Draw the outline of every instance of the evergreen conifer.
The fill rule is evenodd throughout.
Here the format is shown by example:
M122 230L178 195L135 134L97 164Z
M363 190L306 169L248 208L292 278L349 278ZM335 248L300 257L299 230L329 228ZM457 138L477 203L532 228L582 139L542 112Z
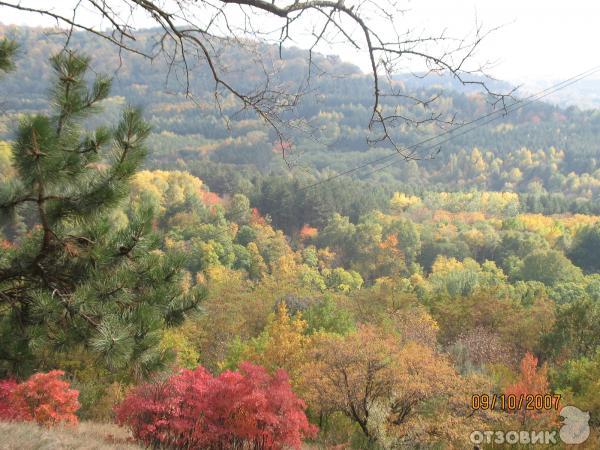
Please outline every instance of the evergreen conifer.
M204 294L202 287L187 288L183 282L184 255L162 250L160 237L152 231L153 211L144 205L131 206L127 224L119 225L110 217L128 200L128 183L144 160L147 151L144 144L151 130L138 109L128 107L123 111L121 120L114 129L103 127L90 131L85 130L85 120L99 110L101 101L109 95L112 80L99 74L89 83L90 58L66 49L50 59L56 80L51 93L51 114L24 117L16 131L12 149L12 157L17 176L0 187L0 221L6 223L17 217L23 217L28 229L11 244L0 249L0 378L8 374L22 376L32 371L56 367L56 355L74 348L95 352L111 371L122 371L130 376L141 377L164 364L165 356L158 346L164 327L180 323L187 313L196 309ZM0 45L0 64L6 69L10 68L15 46L7 41Z

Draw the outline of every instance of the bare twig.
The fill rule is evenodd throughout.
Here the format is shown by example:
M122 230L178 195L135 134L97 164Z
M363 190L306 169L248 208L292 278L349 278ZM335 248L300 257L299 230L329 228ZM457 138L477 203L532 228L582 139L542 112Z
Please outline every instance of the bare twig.
M456 116L434 110L437 96L421 99L395 87L394 76L411 62L416 62L427 69L420 77L444 73L449 75L465 86L475 86L488 96L492 106L506 108L506 100L513 92L504 94L493 92L482 79L473 79L470 75L484 73L485 66L468 67L481 43L495 29L485 32L477 22L472 38L457 39L447 36L445 30L439 34L425 35L409 30L402 34L398 29L407 12L398 6L396 1L354 0L172 0L164 2L153 0L72 0L72 15L68 16L44 5L42 0L39 7L26 6L20 2L0 0L0 8L11 8L27 13L37 13L53 19L59 26L68 28L67 44L74 29L90 32L113 44L121 51L131 52L153 60L159 55L165 55L169 68L168 77L181 74L184 93L195 102L191 86L192 58L196 59L207 68L214 82L214 99L216 107L228 123L229 119L223 107L223 99L232 95L239 103L240 111L251 110L274 130L284 159L294 130L310 130L309 124L288 118L311 87L311 79L325 75L322 70L316 71L317 65L313 54L323 46L345 45L362 53L368 61L372 87L372 96L367 143L371 145L390 145L405 159L416 159L418 149L406 153L396 141L399 127L409 125L417 127L431 122L445 128L455 124ZM312 37L307 54L307 75L298 77L296 86L277 83L277 71L272 68L267 69L268 51L256 43L276 43L279 58L283 57L283 46L308 30ZM231 81L232 68L226 65L222 53L230 43L245 50L248 60L240 63L251 63L262 70L261 85L240 87ZM152 18L161 30L155 45L149 50L136 39L138 32L130 22L136 14L143 14ZM104 30L79 20L78 9L83 7L96 13L110 27ZM424 113L418 117L403 112L402 104L405 100L421 106ZM269 30L262 22L266 18L278 24Z

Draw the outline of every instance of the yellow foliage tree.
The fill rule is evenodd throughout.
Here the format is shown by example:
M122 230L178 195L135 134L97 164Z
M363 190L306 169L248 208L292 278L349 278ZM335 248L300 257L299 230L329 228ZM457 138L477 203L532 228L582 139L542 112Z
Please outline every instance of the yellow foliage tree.
M169 329L164 332L159 346L159 350L165 352L167 351L175 353L174 367L192 369L196 368L198 364L200 355L185 335L181 330Z
M392 197L390 201L390 206L392 210L397 211L403 211L407 209L412 206L418 205L421 203L421 199L419 197L408 195L402 192L395 192Z
M202 181L185 171L169 171L155 170L153 171L141 171L136 174L131 183L131 198L135 201L139 201L142 197L151 202L157 207L157 212L162 213L169 207L174 207L181 206L188 197L196 197L201 202L204 197L204 189Z
M307 323L299 314L291 318L284 302L280 302L275 313L271 315L265 328L261 334L244 346L239 355L239 361L248 360L261 365L272 371L281 368L285 369L290 377L292 386L297 387L302 368L307 363L308 351L311 345L311 337L305 334Z
M445 441L463 438L469 434L463 432L477 420L469 415L465 381L457 374L445 357L437 353L432 347L412 341L402 344L395 334L387 334L372 326L362 325L357 331L346 336L322 335L317 337L308 362L303 371L302 385L305 398L313 410L322 414L341 413L356 423L371 444L377 443L385 448L395 448L403 441ZM437 415L424 413L429 409L442 412L449 420L440 424ZM456 426L465 420L472 422L457 430Z

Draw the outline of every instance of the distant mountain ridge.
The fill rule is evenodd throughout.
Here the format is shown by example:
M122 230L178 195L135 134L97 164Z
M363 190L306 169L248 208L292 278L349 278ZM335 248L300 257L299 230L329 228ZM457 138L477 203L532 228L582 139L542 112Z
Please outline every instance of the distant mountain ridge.
M574 106L584 109L600 109L600 79L592 77L580 80L565 88L547 97L544 101L566 108ZM533 80L525 82L521 90L525 93L541 91L564 80Z
M422 72L417 73L404 73L398 74L393 78L402 81L409 90L427 88L435 89L452 90L460 92L481 92L481 85L476 83L484 83L490 91L497 93L509 93L516 87L508 82L494 79L484 75L472 74L468 74L464 76L463 80L468 83L464 84L454 76L446 73L442 74L434 73L429 74Z
M542 101L565 108L574 106L584 109L600 109L600 78L592 78L581 79L545 97ZM462 84L456 77L446 74L404 73L396 75L395 79L403 82L408 90L412 90L426 87L432 89L451 90L459 92L477 92L481 90L477 84ZM516 88L515 95L525 97L537 93L566 81L559 79L548 80L538 79L530 79L522 81L503 81L476 74L471 74L465 77L465 81L471 81L475 83L484 83L493 93L507 93ZM573 76L578 75L573 72Z
M287 118L302 120L310 125L313 134L295 133L286 161L281 158L274 130L251 112L238 113L239 107L229 95L222 98L223 117L214 104L214 83L201 60L191 66L190 88L195 95L194 102L186 98L180 67L169 78L167 63L160 59L152 63L138 56L124 53L120 62L117 50L108 43L86 34L76 33L72 39L73 46L93 56L92 67L115 75L112 97L105 102L105 112L97 123L113 121L125 103L141 106L154 129L148 166L194 170L219 194L232 189L226 178L234 179L241 169L262 177L271 173L314 180L334 173L352 170L352 178L404 189L462 190L470 188L563 195L569 198L560 208L578 208L600 198L600 111L583 111L576 107L565 108L538 101L508 115L497 109L495 121L482 127L477 123L454 134L446 134L451 128L441 128L432 124L416 127L400 126L395 135L398 144L417 149L417 161L403 162L378 170L381 164L365 163L395 153L393 148L367 145L368 126L372 105L372 80L355 66L336 57L313 55L314 75L307 93ZM0 101L5 112L0 117L0 140L10 140L15 123L21 113L34 113L48 108L47 93L49 78L46 64L50 54L62 48L64 38L33 28L0 27L0 33L15 38L21 45L16 72L0 80ZM472 121L493 111L489 99L449 77L430 76L422 78L401 74L392 81L405 97L384 99L384 107L395 108L398 114L420 118L436 113L459 124ZM283 48L281 60L276 47L265 46L260 48L275 69L273 81L287 87L304 82L308 69L305 49ZM221 41L227 47L220 62L229 67L228 80L242 89L250 89L261 81L261 72L242 50ZM509 92L513 86L500 81L489 80L492 91ZM139 45L151 46L152 30L141 34ZM436 99L426 106L410 98ZM585 89L595 84L582 82ZM425 145L416 145L427 139L432 139Z

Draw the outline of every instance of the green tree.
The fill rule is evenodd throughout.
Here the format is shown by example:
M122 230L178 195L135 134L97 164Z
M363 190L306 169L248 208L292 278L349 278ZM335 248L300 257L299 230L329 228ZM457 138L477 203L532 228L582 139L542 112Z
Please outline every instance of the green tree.
M551 373L554 387L564 396L566 402L577 405L580 409L590 412L591 425L600 425L600 351L597 351L593 356L576 359L567 361L564 366L556 370Z
M238 224L247 225L249 222L251 215L250 201L245 195L241 194L235 194L232 198L230 207L226 215L227 219L231 221L237 222Z
M564 281L576 281L582 278L581 270L572 264L571 261L560 252L555 250L538 250L527 256L523 261L523 265L521 271L521 276L524 280L531 281L539 281L548 285L552 285Z
M538 234L530 232L526 232L515 230L508 230L503 234L496 253L496 260L503 268L507 268L509 264L508 261L510 257L515 257L521 259L525 258L531 253L537 250L547 250L549 247L547 242L543 237Z
M334 299L329 294L321 300L315 303L308 308L303 316L308 325L307 330L310 332L316 332L321 331L340 334L346 334L355 328L354 321L349 311L339 307Z
M335 213L324 228L319 234L317 240L320 247L331 247L344 256L351 251L352 244L355 238L356 229L355 225L351 223L348 217L344 217L337 213Z
M358 272L352 270L348 271L340 267L341 268L329 269L324 269L323 273L327 287L334 290L345 292L349 292L360 288L364 282L361 276Z
M64 51L51 58L55 81L52 91L52 115L27 116L21 122L11 151L17 175L12 183L0 185L0 217L9 219L17 213L25 215L29 230L9 249L0 250L0 370L0 374L8 372L18 375L58 364L55 355L80 345L97 354L112 371L123 370L123 376L141 376L162 365L164 352L158 350L163 327L180 323L187 312L194 309L202 297L202 289L186 287L183 282L184 255L160 251L160 238L151 232L153 216L152 209L141 206L131 213L126 225L119 227L110 221L110 213L127 197L130 180L146 156L145 141L150 131L139 110L127 107L115 129L99 128L90 132L83 129L80 123L98 109L99 103L109 95L111 79L98 75L90 87L85 79L90 59L71 51Z
M588 273L600 273L600 258L597 256L600 255L600 225L596 224L595 226L588 226L583 228L576 234L574 243L569 254L570 259L578 266Z
M592 357L600 348L600 303L588 299L582 299L558 307L556 323L550 332L543 337L545 354L569 358Z
M415 262L421 251L421 240L419 232L415 224L410 219L403 219L392 222L386 230L386 233L393 233L397 235L398 242L398 246L402 251L405 257L407 266L409 266Z

